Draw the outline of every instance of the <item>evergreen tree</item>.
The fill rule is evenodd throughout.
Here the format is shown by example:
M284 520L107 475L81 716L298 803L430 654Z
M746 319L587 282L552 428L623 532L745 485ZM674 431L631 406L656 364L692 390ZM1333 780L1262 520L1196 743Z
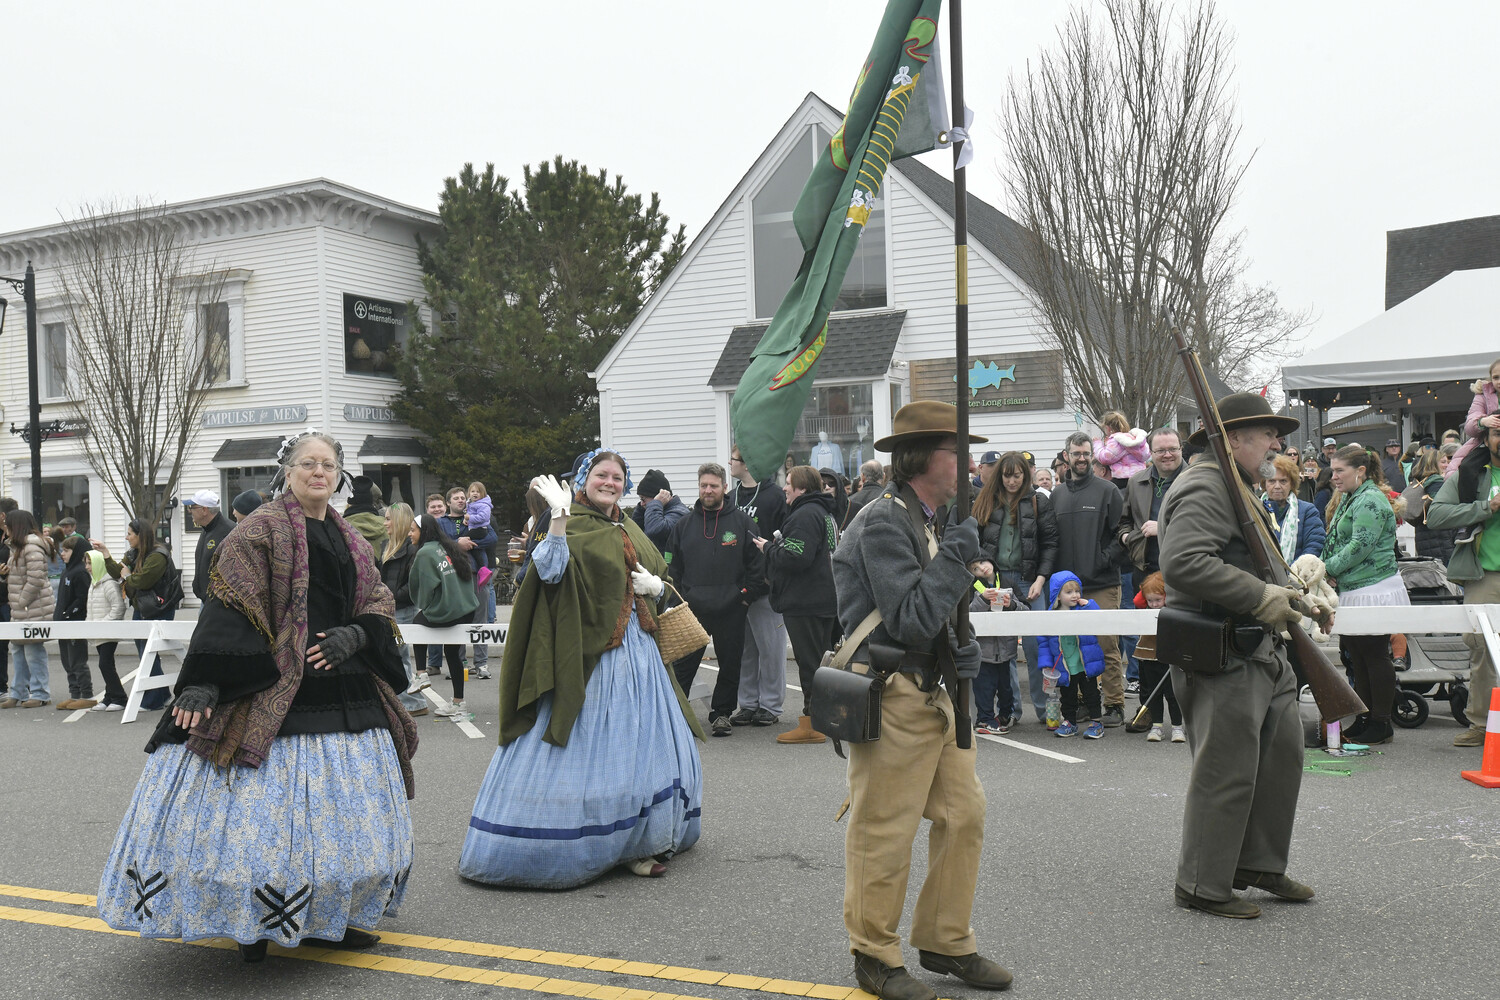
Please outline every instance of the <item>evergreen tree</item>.
M531 476L564 473L574 456L598 444L598 393L587 373L596 367L685 250L684 228L672 232L655 193L648 200L627 192L623 179L560 158L525 170L522 190L516 190L488 164L481 174L470 164L445 182L439 212L443 229L433 242L418 244L427 301L438 318L435 330L419 323L397 365L401 386L393 405L398 416L430 439L429 467L447 483L466 485L472 478L484 481L495 500L497 524L517 528L524 523L524 493Z

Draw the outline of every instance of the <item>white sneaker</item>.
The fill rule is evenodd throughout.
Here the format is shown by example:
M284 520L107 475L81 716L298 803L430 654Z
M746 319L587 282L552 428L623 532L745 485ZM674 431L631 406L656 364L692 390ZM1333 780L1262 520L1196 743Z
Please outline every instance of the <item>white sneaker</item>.
M1161 724L1153 724L1150 729L1146 738L1147 742L1161 742L1163 737L1163 728Z
M1171 742L1176 743L1180 743L1187 742L1183 728L1180 726L1174 726L1172 731Z
M406 693L411 694L416 694L425 689L430 687L431 683L427 671L418 671Z
M467 709L464 701L460 700L447 705L435 709L434 714L440 717L451 718L463 718L467 716Z
M124 705L112 704L101 701L88 709L88 711L101 713L105 712L124 711Z

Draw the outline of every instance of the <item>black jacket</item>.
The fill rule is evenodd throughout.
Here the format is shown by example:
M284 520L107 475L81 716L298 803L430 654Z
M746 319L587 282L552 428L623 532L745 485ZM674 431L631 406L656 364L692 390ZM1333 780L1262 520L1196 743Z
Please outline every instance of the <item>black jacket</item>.
M92 546L82 537L75 537L72 556L63 569L59 582L54 609L54 621L82 621L86 619L88 598L92 583L92 575L87 559L87 553Z
M407 539L396 552L381 565L382 580L394 596L395 604L398 609L413 606L414 603L408 593L408 581L411 563L416 550Z
M835 618L838 611L831 559L836 539L833 498L820 492L804 494L793 503L781 527L782 538L766 544L764 551L770 586L770 603L772 610L787 615Z
M214 553L219 544L235 526L220 512L208 525L201 529L195 556L195 573L192 587L194 595L201 601L206 600L210 570Z
M1082 480L1070 479L1056 488L1051 496L1058 532L1057 569L1071 571L1078 576L1085 591L1119 585L1124 548L1117 533L1123 506L1120 490L1110 481L1092 475Z
M696 614L714 616L745 607L768 592L765 576L764 557L753 541L754 525L748 514L727 504L713 511L704 511L700 500L671 528L663 554L669 565L673 583Z
M880 484L871 484L867 483L850 497L847 510L841 527L846 528L856 515L864 506L883 492L884 486Z
M781 530L788 511L784 493L773 477L761 482L753 487L737 486L729 498L735 506L747 513L755 523L757 536L770 539L777 530Z
M1020 577L1029 584L1038 576L1049 578L1057 566L1058 540L1058 527L1050 500L1033 489L1028 496L1021 497L1018 507L1018 525L1020 530L1021 552ZM1002 520L1009 517L1009 511L1001 504L992 514L990 519L981 529L981 552L993 559L997 556Z

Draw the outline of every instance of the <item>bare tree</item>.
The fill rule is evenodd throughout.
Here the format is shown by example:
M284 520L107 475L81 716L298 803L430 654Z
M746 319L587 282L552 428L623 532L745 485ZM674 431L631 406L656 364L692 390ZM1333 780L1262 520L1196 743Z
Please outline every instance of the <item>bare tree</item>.
M1232 38L1207 0L1180 15L1157 0L1101 0L1102 18L1076 7L1059 31L1058 44L1012 82L1001 124L1007 145L1006 180L1019 219L1029 232L1032 272L1025 275L1081 409L1092 414L1119 408L1145 427L1167 422L1183 396L1183 369L1165 325L1170 315L1183 322L1209 371L1235 381L1257 368L1257 360L1306 321L1282 312L1270 287L1247 287L1241 235L1227 221L1248 162L1236 154L1239 125L1230 83Z
M152 205L138 203L127 206L87 206L67 226L68 253L58 273L67 322L66 349L51 356L51 363L64 373L75 421L87 428L78 438L89 463L118 502L134 516L155 524L178 486L184 456L197 436L209 386L227 376L228 308L220 299L226 276L201 263L178 222Z

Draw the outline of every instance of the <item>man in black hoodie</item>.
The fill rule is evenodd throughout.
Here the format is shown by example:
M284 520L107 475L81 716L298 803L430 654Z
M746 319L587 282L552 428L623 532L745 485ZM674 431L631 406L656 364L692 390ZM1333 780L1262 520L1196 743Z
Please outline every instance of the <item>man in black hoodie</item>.
M823 491L824 483L818 471L809 466L797 466L788 472L784 495L791 505L778 537L770 541L755 539L766 558L771 607L782 616L799 670L803 707L797 728L778 735L777 742L785 744L824 743L827 737L811 728L812 680L825 652L832 648L838 609L831 559L837 536L833 497Z
M742 709L731 720L734 725L772 725L779 721L785 694L787 638L782 617L772 610L768 596L762 596L751 603L747 617L738 702ZM737 446L732 448L728 471L737 484L729 495L729 503L748 515L755 526L755 537L770 540L781 528L788 509L784 493L772 477L758 483L750 472Z
M748 514L725 503L726 475L722 466L707 462L698 469L699 501L672 526L663 555L668 563L674 583L713 641L719 669L710 705L710 727L715 738L731 735L731 716L737 705L747 612L752 602L767 593L763 556L753 541L755 527ZM689 694L704 652L700 649L673 664L675 676L685 696Z
M66 537L60 547L59 554L65 564L58 586L54 610L54 621L82 621L86 619L89 593L92 583L92 576L87 560L87 553L92 547L86 539L75 534ZM63 639L58 642L60 656L68 678L69 698L57 704L59 710L91 709L97 703L93 696L93 685L87 657L88 641L83 639Z
M1073 572L1081 581L1084 597L1107 609L1120 608L1120 563L1125 551L1118 533L1123 509L1121 492L1111 481L1092 474L1093 446L1088 435L1078 432L1068 436L1064 452L1069 464L1069 479L1055 488L1050 498L1057 523L1059 545L1056 568ZM1107 663L1102 678L1105 727L1117 727L1124 723L1124 674L1117 636L1097 635Z

